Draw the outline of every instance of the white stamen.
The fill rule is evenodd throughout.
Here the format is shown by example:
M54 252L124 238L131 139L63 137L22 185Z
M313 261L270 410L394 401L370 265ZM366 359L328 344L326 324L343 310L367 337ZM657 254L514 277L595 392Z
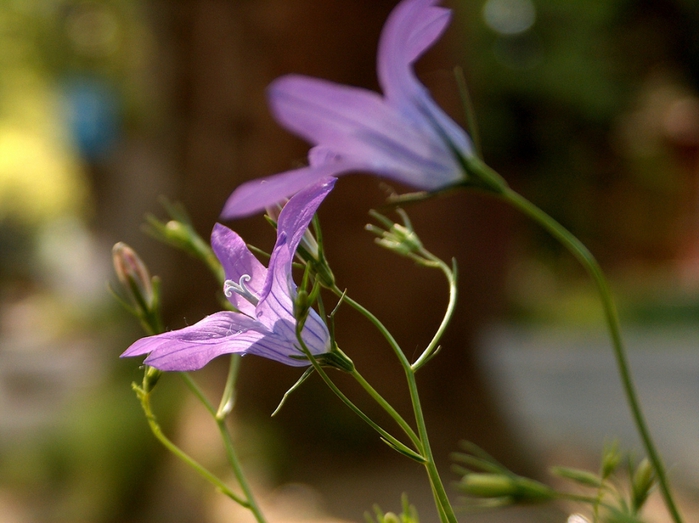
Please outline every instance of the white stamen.
M251 276L247 274L243 274L240 278L239 282L237 283L232 280L225 280L224 285L224 293L226 297L231 297L235 293L241 296L255 306L259 303L259 299L254 295L252 293L244 283L251 281Z

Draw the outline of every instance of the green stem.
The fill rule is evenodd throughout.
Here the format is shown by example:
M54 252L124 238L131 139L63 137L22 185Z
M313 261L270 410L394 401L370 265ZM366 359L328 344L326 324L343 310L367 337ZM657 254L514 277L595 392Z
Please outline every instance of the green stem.
M584 267L595 282L602 302L607 325L611 339L618 370L632 416L646 452L656 472L659 487L669 513L675 523L681 523L682 519L673 498L662 460L654 445L642 411L631 375L621 335L618 316L608 284L598 263L588 249L574 236L550 216L517 193L507 187L502 190L500 197L541 225L572 253Z
M456 523L457 521L454 511L450 503L440 476L437 469L431 449L426 426L419 397L414 370L409 369L406 373L410 395L413 406L415 418L422 445L422 452L426 460L425 465L440 516L443 523Z
M217 417L216 422L225 446L228 462L247 500L247 507L253 514L258 523L266 523L266 520L254 496L252 489L249 484L241 466L240 462L234 447L230 432L226 423L226 419Z
M134 389L138 396L152 432L157 439L172 453L192 468L221 492L237 503L246 508L252 509L249 503L234 493L217 477L201 465L182 450L169 439L165 435L159 425L150 405L150 394L145 392L139 386L134 385Z
M374 326L384 337L396 355L401 365L404 369L407 372L411 367L409 362L396 340L388 330L376 316L346 294L337 287L333 287L332 291L345 302L369 320Z
M232 355L228 375L220 407L216 410L190 375L183 372L180 375L193 393L215 420L223 441L229 464L247 500L244 506L252 512L258 523L266 523L266 520L257 503L252 490L248 482L234 448L231 436L225 421L233 402L234 394L234 386L240 359L237 355Z
M424 464L426 468L441 521L445 523L456 523L457 520L436 467L430 446L426 427L418 393L415 376L415 372L395 339L385 326L368 310L341 291L337 287L332 290L352 307L368 319L386 339L398 358L405 372L409 389L420 440L422 456L426 459Z
M420 356L411 366L412 371L415 372L431 359L437 349L440 340L451 320L456 306L458 292L457 283L457 273L455 263L451 269L440 259L426 251L422 254L428 256L445 275L449 284L449 302L443 319L438 329L430 343Z
M405 420L363 377L356 369L351 372L351 374L355 379L376 402L386 411L403 430L413 443L417 449L421 449L422 445L420 439L409 424Z
M417 451L412 450L389 433L370 418L349 399L335 384L327 374L323 368L308 350L300 336L297 336L301 344L303 350L306 354L313 367L318 373L326 384L338 397L351 410L370 426L379 433L379 434L388 444L401 453L421 462L424 462L424 457L421 453L421 449L419 445Z

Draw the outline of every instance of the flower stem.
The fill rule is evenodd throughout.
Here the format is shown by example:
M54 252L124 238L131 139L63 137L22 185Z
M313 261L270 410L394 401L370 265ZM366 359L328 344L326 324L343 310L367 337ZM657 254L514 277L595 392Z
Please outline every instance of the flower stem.
M656 449L642 411L634 385L621 336L618 315L607 281L598 263L591 253L580 241L561 225L547 214L507 186L499 196L539 224L551 234L575 256L594 280L600 295L620 378L633 419L645 450L657 476L657 481L667 509L675 523L681 523L682 519L673 498L662 460Z
M449 286L449 302L443 319L438 329L430 343L420 356L411 366L412 371L415 372L431 359L438 349L438 344L451 320L456 306L458 292L457 283L457 271L455 262L451 268L440 259L426 251L422 254L429 257L433 262L446 276Z
M425 460L424 463L432 489L440 519L444 523L456 523L457 519L452 508L435 464L429 441L416 383L415 372L395 339L384 325L369 311L337 288L333 292L343 297L343 300L364 316L379 330L396 354L405 372L408 384L420 441L421 453ZM455 299L455 292L452 297Z
M355 379L365 390L394 420L411 440L417 449L421 449L422 445L420 439L409 424L404 419L363 377L356 369L351 372L351 374Z
M136 392L152 432L154 435L168 450L193 469L225 495L237 503L246 508L250 509L251 507L249 503L234 493L217 477L201 465L172 442L163 432L152 410L150 403L150 393L146 392L135 384L132 385Z
M223 441L226 454L229 464L247 500L244 506L250 510L258 523L266 523L266 520L257 503L252 490L243 471L233 445L232 439L226 423L226 417L232 407L234 386L240 358L234 354L231 358L229 372L220 407L217 411L205 396L200 388L188 373L180 373L186 384L215 420Z

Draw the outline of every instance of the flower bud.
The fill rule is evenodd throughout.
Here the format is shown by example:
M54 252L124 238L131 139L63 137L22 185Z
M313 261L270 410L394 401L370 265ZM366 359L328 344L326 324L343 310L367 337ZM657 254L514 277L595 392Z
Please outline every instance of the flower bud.
M394 513L392 512L388 512L384 514L384 515L381 523L401 523L401 522L400 518Z
M618 449L618 444L614 442L614 444L607 446L604 451L602 458L601 469L601 477L604 479L608 478L618 466L621 460L621 455Z
M162 375L162 371L150 366L146 366L146 369L144 373L143 384L143 390L147 393L153 390L153 389Z
M638 465L633 475L632 482L632 498L634 510L638 511L642 507L650 493L651 490L655 483L655 475L654 470L648 459L644 458Z
M469 495L474 497L508 499L510 503L525 502L541 502L556 498L556 493L551 488L539 482L524 477L518 476L494 473L469 473L463 477L458 486L460 490Z
M145 311L152 310L155 300L151 276L147 268L140 258L133 249L124 243L120 242L115 244L112 251L114 268L118 278L122 286L132 303Z

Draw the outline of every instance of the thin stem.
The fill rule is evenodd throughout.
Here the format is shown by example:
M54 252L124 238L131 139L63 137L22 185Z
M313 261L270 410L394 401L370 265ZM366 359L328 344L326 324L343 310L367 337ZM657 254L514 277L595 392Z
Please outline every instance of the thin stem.
M414 370L409 369L406 373L410 395L413 406L415 418L422 445L423 454L426 459L425 465L430 481L437 506L440 513L440 517L443 522L456 523L457 521L453 508L452 508L434 460L430 445L425 421L420 402Z
M396 422L400 426L416 447L418 449L422 448L421 440L411 427L405 420L361 375L356 369L351 372L351 374L355 379L365 390Z
M318 373L326 384L338 397L342 401L356 414L371 427L378 432L381 437L390 445L398 451L419 461L424 463L424 457L421 452L421 446L418 446L417 451L412 450L389 433L370 418L349 399L335 384L327 374L323 368L308 350L302 342L302 347L314 368Z
M217 417L216 422L223 441L228 461L239 484L244 493L247 500L247 507L253 514L258 523L266 523L266 520L255 498L252 490L243 471L241 464L234 447L230 432L226 423L226 419Z
M257 503L252 490L243 471L233 445L232 439L226 423L226 417L230 410L228 406L232 407L234 386L240 358L233 355L231 359L229 371L220 408L216 410L190 375L184 372L179 374L193 393L215 420L223 441L229 464L247 500L244 506L252 512L258 523L267 523Z
M443 319L438 329L430 343L420 356L411 366L412 371L415 372L425 364L433 355L437 348L440 340L451 320L456 306L458 292L457 283L457 276L456 265L451 269L440 259L425 250L424 255L429 257L445 275L448 281L449 287L449 302Z
M202 404L209 413L213 416L215 416L216 412L213 406L206 397L201 389L190 375L186 371L178 373L185 383L190 389L195 396Z
M618 370L632 416L646 452L655 470L659 486L666 506L674 522L681 523L682 519L674 501L669 485L664 466L653 442L642 411L631 375L620 331L618 315L605 277L597 261L586 247L575 237L561 225L540 209L517 193L506 187L499 196L504 199L543 227L571 252L585 268L595 282L601 298L607 325L611 339Z
M332 291L345 302L368 319L383 336L396 355L405 371L410 370L410 364L404 353L395 339L385 326L373 314L360 304L351 298L337 287L333 287Z
M157 439L171 452L185 463L191 467L205 479L212 484L221 492L237 503L246 508L251 509L251 505L245 500L234 493L217 477L201 465L172 442L163 432L157 421L150 404L150 394L145 392L141 388L134 385L134 388L138 396L152 432Z
M436 467L430 446L425 421L420 402L414 371L395 339L385 326L369 311L360 304L335 287L333 291L352 307L363 315L379 330L396 354L405 372L421 444L421 452L426 461L424 462L428 475L441 521L445 523L456 523L456 518Z

